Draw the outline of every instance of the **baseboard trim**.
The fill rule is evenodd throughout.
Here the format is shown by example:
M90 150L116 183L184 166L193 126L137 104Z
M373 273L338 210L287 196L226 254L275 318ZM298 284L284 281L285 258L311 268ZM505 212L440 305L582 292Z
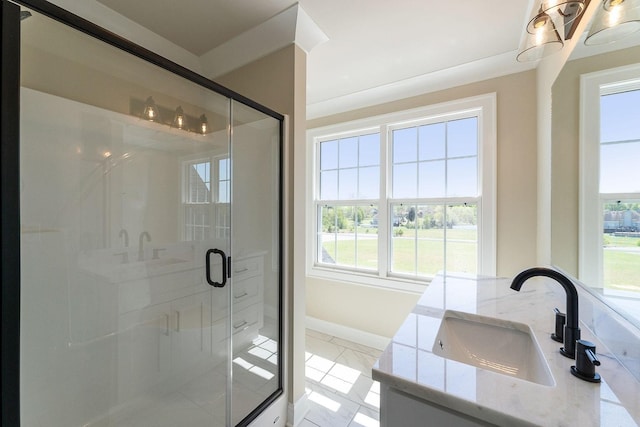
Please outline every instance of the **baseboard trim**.
M389 338L364 331L346 326L307 316L306 319L306 327L316 331L360 344L380 350L384 350L390 342Z
M303 420L310 408L309 405L308 399L306 394L304 394L294 403L288 403L287 410L287 427L295 427L299 425Z

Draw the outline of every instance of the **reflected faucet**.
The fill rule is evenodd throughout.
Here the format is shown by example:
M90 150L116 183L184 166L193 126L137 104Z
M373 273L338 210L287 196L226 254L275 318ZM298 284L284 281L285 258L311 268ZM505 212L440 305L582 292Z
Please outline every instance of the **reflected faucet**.
M119 233L119 236L120 238L124 238L124 246L125 248L129 246L129 240L128 231L127 233L126 229L121 229Z
M560 348L560 353L569 358L575 359L576 340L580 340L580 330L578 326L578 295L575 286L571 280L556 270L540 267L535 267L523 271L514 278L510 287L519 292L524 282L530 278L538 276L542 276L554 279L563 287L566 293L566 323L564 329L564 347Z
M138 261L143 261L144 259L143 240L146 236L147 243L151 241L151 237L149 233L147 231L143 231L140 235L139 238L138 257Z

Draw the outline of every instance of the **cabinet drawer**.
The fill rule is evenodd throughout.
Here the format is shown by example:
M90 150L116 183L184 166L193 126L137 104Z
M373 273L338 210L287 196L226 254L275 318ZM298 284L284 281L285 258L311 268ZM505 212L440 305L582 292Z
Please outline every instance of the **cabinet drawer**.
M263 256L255 257L246 258L239 260L234 260L232 263L232 278L237 281L240 281L250 277L263 274Z
M240 333L248 328L257 329L263 326L263 308L262 304L255 304L232 314L232 331L234 335Z
M235 341L237 335L243 336L248 331L256 331L264 326L263 304L259 303L233 313L231 328ZM226 330L227 326L227 319L222 319L214 323L213 328L213 341L219 343L225 340L229 336Z
M233 281L232 284L233 302L235 310L241 310L249 305L256 303L262 300L263 286L263 276L259 275L238 281Z

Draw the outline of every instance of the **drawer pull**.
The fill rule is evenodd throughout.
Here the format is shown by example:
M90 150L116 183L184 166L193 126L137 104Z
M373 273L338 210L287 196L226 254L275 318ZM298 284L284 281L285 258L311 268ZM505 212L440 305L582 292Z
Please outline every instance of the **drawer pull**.
M249 270L249 268L245 267L244 268L237 270L234 269L234 273L241 273Z
M169 336L170 334L170 318L169 314L165 314L165 330L164 334L165 336Z
M247 321L243 321L237 324L234 324L234 329L239 329L247 325Z
M234 296L235 299L240 299L248 295L247 291L246 293L245 291L244 293L240 295Z

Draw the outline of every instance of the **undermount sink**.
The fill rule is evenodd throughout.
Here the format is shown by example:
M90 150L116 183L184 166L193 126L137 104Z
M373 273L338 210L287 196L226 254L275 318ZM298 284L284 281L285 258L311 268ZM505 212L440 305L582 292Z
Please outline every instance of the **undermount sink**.
M442 357L498 373L547 386L554 386L555 382L531 328L526 324L450 310L445 312L432 349L433 353Z

